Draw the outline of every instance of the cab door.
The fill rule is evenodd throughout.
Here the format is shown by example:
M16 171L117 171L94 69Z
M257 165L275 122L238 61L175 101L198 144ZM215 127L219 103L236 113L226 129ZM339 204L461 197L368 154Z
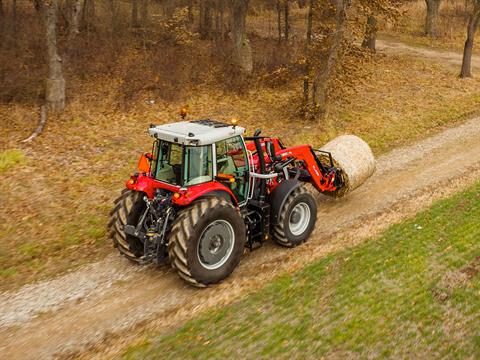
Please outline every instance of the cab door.
M249 187L249 166L247 153L244 142L241 136L236 136L231 138L219 141L215 144L216 156L216 178L231 189L237 200L240 206L247 202Z

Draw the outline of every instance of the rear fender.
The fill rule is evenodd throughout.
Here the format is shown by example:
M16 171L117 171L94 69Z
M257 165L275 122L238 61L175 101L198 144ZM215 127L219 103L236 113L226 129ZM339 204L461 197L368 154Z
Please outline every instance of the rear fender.
M186 206L195 200L206 197L211 197L211 196L224 198L232 202L233 206L238 206L238 203L234 195L230 189L224 185L219 182L215 181L210 182L206 183L188 187L185 191L180 190L179 192L181 196L178 198L173 200L175 204L182 206Z
M300 181L293 179L287 180L281 182L269 195L269 200L271 208L270 216L272 225L276 225L278 222L279 215L282 208L288 196L296 189L300 186Z

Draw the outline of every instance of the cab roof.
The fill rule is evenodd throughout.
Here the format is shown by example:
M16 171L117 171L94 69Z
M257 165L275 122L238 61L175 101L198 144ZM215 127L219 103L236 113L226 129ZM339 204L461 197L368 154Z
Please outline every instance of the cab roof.
M201 120L185 121L155 126L152 124L148 131L150 135L154 137L165 141L177 143L184 145L192 145L197 146L213 144L218 141L236 136L241 135L245 132L244 128L239 126L235 126L217 121L208 119Z

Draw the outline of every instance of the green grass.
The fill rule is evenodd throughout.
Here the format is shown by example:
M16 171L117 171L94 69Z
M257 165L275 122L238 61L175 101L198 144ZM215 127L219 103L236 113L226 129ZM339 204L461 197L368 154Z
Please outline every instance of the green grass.
M2 174L18 165L26 164L26 160L25 156L22 151L15 149L11 149L0 152L0 174Z
M124 354L125 359L150 358L191 359L228 358L273 359L364 358L480 358L480 332L479 323L480 303L480 226L480 183L467 191L437 203L429 210L405 222L393 226L382 235L359 246L327 257L293 274L280 277L260 291L230 306L206 312L171 333L147 336L141 343L129 348Z

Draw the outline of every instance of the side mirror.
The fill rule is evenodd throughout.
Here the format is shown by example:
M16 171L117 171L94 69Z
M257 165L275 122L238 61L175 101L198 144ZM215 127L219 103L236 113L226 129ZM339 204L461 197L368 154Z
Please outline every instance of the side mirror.
M267 153L268 156L272 162L275 161L276 157L276 153L275 148L273 142L269 141L265 142L265 149Z

